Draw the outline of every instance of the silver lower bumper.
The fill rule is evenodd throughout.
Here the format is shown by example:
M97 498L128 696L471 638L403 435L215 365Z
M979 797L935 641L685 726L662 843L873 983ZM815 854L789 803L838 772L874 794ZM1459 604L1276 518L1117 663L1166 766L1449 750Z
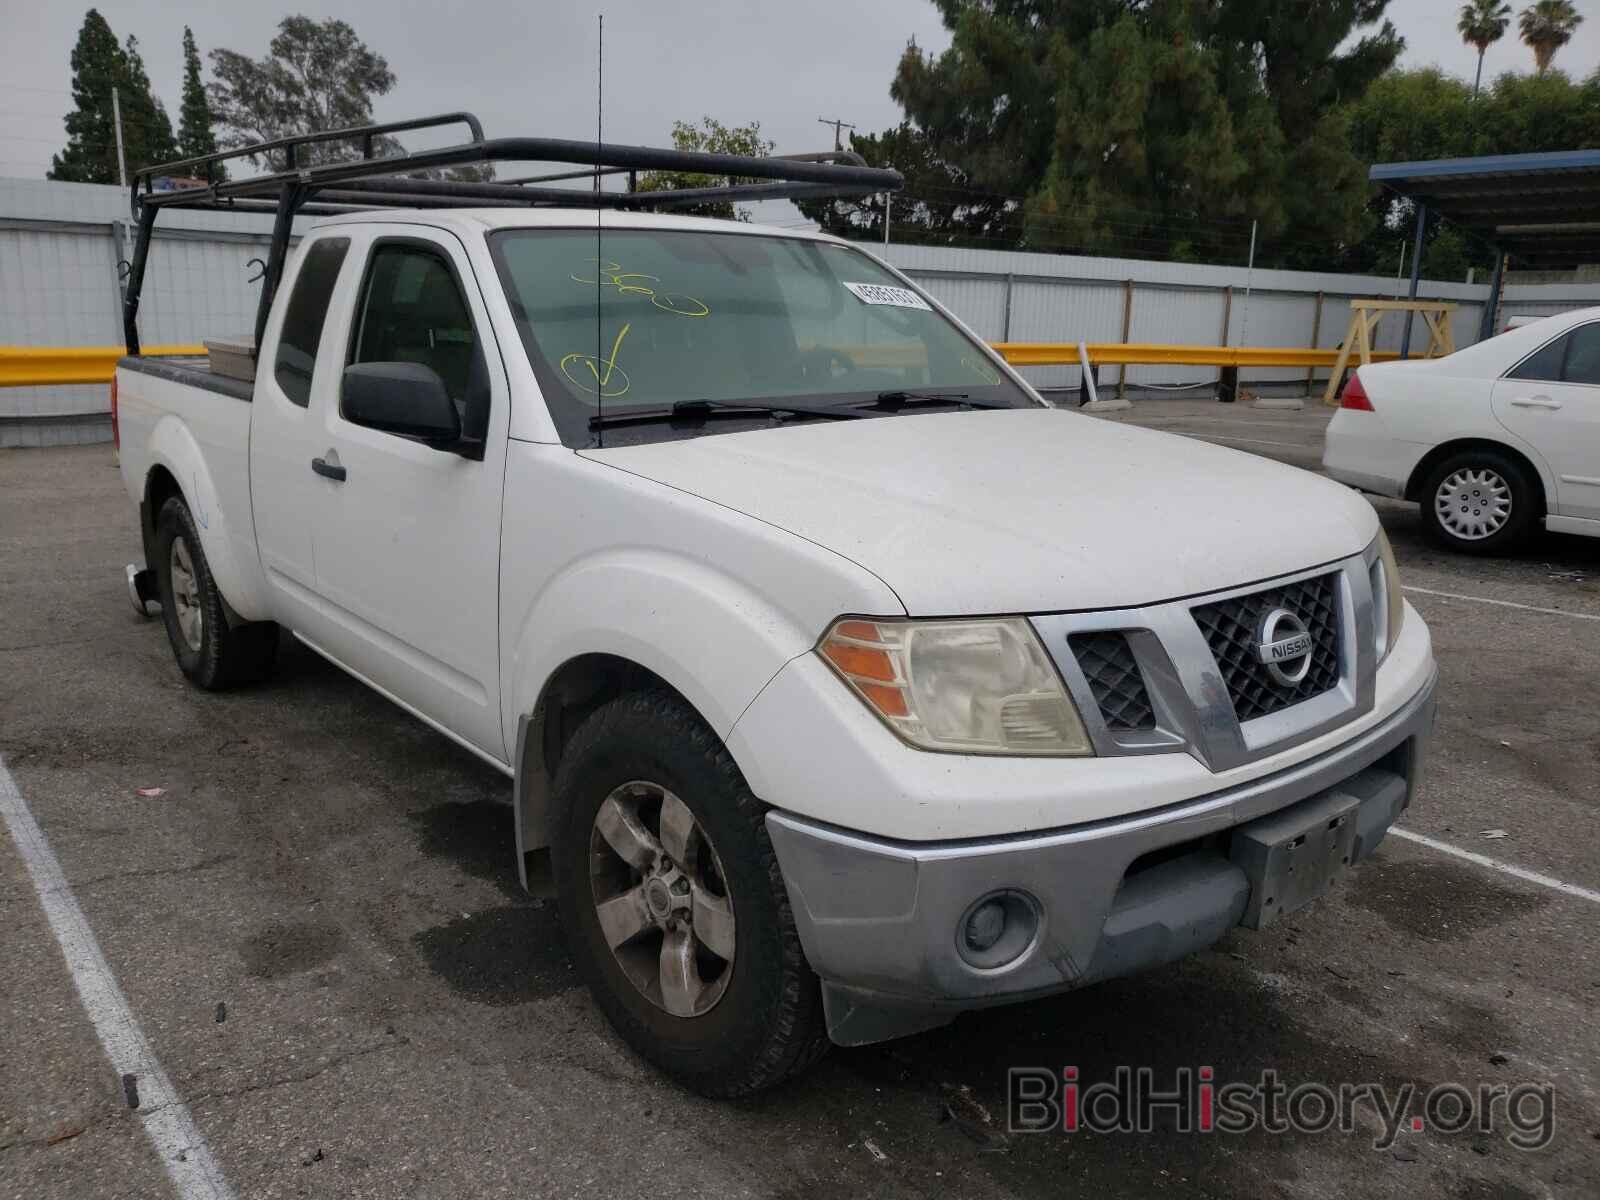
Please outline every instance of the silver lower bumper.
M1435 712L1435 677L1395 715L1330 753L1246 785L1133 817L1014 838L946 843L904 843L872 838L774 811L766 817L808 960L822 980L831 1037L842 1045L874 1042L943 1024L960 1011L1060 991L1168 962L1212 944L1252 911L1250 877L1229 850L1229 835L1236 827L1299 804L1315 805L1335 793L1355 799L1352 863L1365 858L1409 804L1421 777L1423 749ZM1038 925L1026 949L1001 967L975 966L956 941L972 903L995 892L1023 898Z

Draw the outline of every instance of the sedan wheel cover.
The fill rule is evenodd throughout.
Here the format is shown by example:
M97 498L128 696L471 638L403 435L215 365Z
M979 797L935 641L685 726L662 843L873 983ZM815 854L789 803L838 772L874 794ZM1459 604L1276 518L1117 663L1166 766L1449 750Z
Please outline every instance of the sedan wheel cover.
M592 895L601 931L622 973L649 1002L675 1016L689 1018L705 1015L721 999L731 978L736 946L735 918L720 859L706 834L686 805L670 790L648 781L630 781L613 790L598 809L591 832L589 858Z
M1454 537L1468 541L1482 540L1499 532L1509 522L1513 504L1510 486L1498 472L1490 468L1466 468L1453 473L1440 483L1434 497L1435 512L1442 526Z
M170 571L175 617L180 634L191 651L198 652L202 648L204 616L195 568L184 537L180 534L171 542Z

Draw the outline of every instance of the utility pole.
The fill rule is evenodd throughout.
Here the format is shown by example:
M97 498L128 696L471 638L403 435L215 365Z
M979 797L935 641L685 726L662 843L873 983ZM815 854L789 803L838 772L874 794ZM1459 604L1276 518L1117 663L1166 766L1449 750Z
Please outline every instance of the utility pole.
M1250 310L1258 221L1253 219L1248 258L1245 297L1245 302L1241 332L1241 345L1247 345Z
M124 149L123 130L120 108L119 89L113 86L112 91L113 112L119 175L119 186L126 188L126 175Z
M834 151L843 151L841 131L845 127L853 130L857 126L839 119L819 118L819 123L833 126L835 131L835 140Z

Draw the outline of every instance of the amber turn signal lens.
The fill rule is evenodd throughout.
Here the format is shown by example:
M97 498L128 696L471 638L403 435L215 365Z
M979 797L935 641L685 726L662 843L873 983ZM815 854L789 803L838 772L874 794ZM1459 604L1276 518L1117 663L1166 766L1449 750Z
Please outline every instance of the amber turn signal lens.
M819 645L819 651L868 703L884 717L903 718L909 714L903 682L899 681L895 663L875 623L848 619L836 625Z
M863 646L835 639L831 639L823 644L822 653L844 674L861 679L892 683L895 679L894 667L887 651L883 649Z

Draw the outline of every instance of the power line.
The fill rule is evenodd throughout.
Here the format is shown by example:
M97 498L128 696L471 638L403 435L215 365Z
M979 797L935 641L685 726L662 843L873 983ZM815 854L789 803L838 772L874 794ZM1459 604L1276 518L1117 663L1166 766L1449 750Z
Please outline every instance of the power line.
M1012 194L986 191L974 188L925 183L917 185L924 191L949 193L953 195L979 197L999 200L1019 205L1025 205L1029 197ZM1248 229L1252 217L1194 217L1195 222ZM1165 219L1170 218L1171 214L1154 210L1136 208L1119 202L1113 209L1118 212L1152 216ZM941 199L940 203L950 203Z

